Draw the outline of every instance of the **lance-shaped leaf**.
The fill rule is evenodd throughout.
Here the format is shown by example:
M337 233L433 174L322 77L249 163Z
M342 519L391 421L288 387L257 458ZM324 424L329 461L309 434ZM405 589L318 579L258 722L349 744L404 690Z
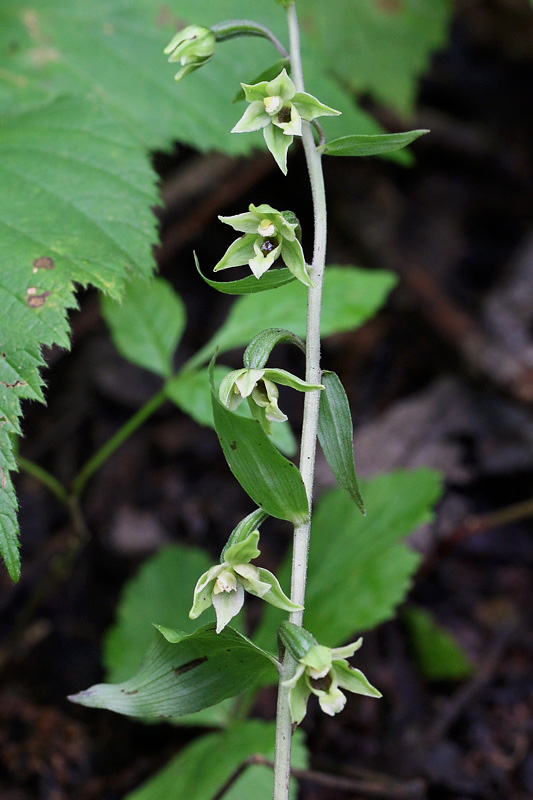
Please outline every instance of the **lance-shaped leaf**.
M99 684L68 698L74 702L88 707L108 709L124 715L152 719L166 719L196 712L249 689L268 676L274 677L276 660L270 653L257 647L245 637L229 627L217 635L212 623L189 635L158 626L155 639L136 675L126 682L118 684Z
M290 331L282 328L270 328L262 331L254 337L246 349L243 356L243 362L245 367L253 369L262 369L266 364L272 350L277 344L284 343L294 344L305 353L305 344L301 339Z
M353 429L349 403L343 386L336 373L329 371L324 371L322 375L323 384L325 388L321 395L319 412L318 435L321 446L327 461L340 486L347 491L363 514L365 513L363 500L356 477L353 446Z
M242 295L253 294L266 291L277 288L296 280L295 276L286 268L272 270L266 271L258 280L254 275L250 275L244 278L230 281L218 281L207 278L202 272L200 268L197 256L194 253L194 257L197 270L202 278L207 284L221 293L233 295Z
M317 148L322 154L334 156L370 156L381 155L403 149L422 135L429 133L425 128L411 131L391 134L365 135L351 135L338 138L326 143Z
M224 407L212 389L213 413L215 428L229 467L242 487L256 504L273 517L288 520L297 526L307 520L309 513L306 491L299 471L295 465L282 456L272 443L257 420L244 418Z

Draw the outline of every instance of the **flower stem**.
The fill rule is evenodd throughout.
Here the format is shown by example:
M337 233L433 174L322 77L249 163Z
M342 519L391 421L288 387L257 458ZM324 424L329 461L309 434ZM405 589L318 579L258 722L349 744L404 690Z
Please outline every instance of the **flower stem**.
M304 123L302 135L312 193L314 216L314 248L312 266L312 279L314 286L308 292L306 339L306 382L320 383L321 374L320 361L320 326L327 232L326 203L321 157L316 149L310 124ZM295 668L294 659L286 652L282 664L278 694L276 729L276 746L274 776L274 800L288 800L289 790L292 726L289 705L289 690L280 684L291 677ZM300 469L307 494L311 514L320 391L306 392L304 407L300 462ZM291 600L304 606L307 570L310 528L310 517L308 522L294 528L291 591ZM290 53L292 77L298 92L305 92L300 49L300 36L296 9L294 1L287 10L287 17L290 40ZM303 612L292 612L290 618L291 623L302 626Z

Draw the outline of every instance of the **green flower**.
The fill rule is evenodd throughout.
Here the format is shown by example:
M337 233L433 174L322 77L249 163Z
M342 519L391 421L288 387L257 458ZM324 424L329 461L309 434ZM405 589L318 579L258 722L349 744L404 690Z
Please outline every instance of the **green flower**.
M346 703L346 697L342 689L358 694L378 698L382 696L378 690L372 686L362 672L351 667L346 660L354 654L362 645L362 638L344 647L330 648L318 644L308 632L285 621L281 626L280 635L288 650L297 658L298 666L292 678L282 683L289 688L289 703L293 723L299 724L305 717L308 699L311 694L317 696L322 711L331 716L342 711Z
M285 611L302 610L302 606L296 605L284 594L276 577L270 571L248 563L261 554L257 547L259 539L259 530L250 533L245 540L229 547L225 550L223 562L211 568L201 576L195 587L193 604L188 617L195 619L213 604L217 619L216 630L219 634L232 618L238 614L244 604L244 592L246 591Z
M176 82L200 67L212 58L215 48L216 41L215 34L208 28L196 25L192 25L183 29L176 34L164 50L165 54L169 55L168 62L180 62L182 67L175 76Z
M266 144L283 173L287 174L287 151L293 140L294 135L300 136L302 132L302 120L311 121L320 116L333 116L342 113L323 104L310 94L303 92L297 92L294 84L284 69L275 79L251 85L241 84L247 100L250 104L242 117L231 131L235 133L251 132L262 129Z
M281 422L287 420L287 416L278 408L278 401L279 393L276 384L284 385L302 392L324 389L322 385L308 383L282 369L251 369L243 368L228 373L221 382L219 390L219 396L221 403L231 410L235 410L246 397L254 417L259 420L267 433L271 433L270 422Z
M299 237L299 222L291 211L280 212L265 203L258 206L250 204L248 212L231 216L220 216L218 219L245 234L232 243L222 258L214 268L215 272L229 268L248 264L256 278L260 278L273 264L279 256L294 276L307 286L312 286Z

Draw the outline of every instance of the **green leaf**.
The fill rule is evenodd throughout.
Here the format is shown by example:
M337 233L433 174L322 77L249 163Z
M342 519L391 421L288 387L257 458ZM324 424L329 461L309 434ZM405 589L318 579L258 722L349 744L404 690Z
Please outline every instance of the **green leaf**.
M184 329L186 318L183 302L168 282L162 278L156 278L148 287L139 281L132 282L127 288L122 302L117 302L108 298L102 298L102 313L110 329L114 344L125 359L163 377L170 377L173 370L173 356Z
M410 605L405 610L402 616L406 623L415 657L417 662L425 677L431 681L459 680L470 676L473 672L473 666L467 654L451 633L438 624L432 614L423 608Z
M234 295L243 295L259 293L280 287L295 280L295 276L286 268L269 270L258 279L253 275L241 279L229 281L218 281L207 278L201 271L196 254L194 254L195 264L200 275L207 284L218 291L222 293Z
M117 299L129 278L148 278L153 268L152 245L155 239L155 219L150 209L156 202L155 178L141 146L94 103L64 98L32 109L3 114L0 120L0 177L2 188L0 199L0 262L7 266L0 281L0 552L13 579L18 579L20 566L17 542L16 499L8 472L15 468L11 435L19 432L20 399L43 400L41 346L69 346L67 311L75 305L74 284L94 285Z
M259 754L270 760L274 757L275 724L254 720L237 723L229 730L206 735L189 744L165 767L135 791L127 795L126 800L184 800L210 800L221 791L243 762L253 755ZM224 800L268 800L272 795L273 772L270 767L254 765L246 768L243 773L224 795ZM307 767L307 755L302 731L297 729L292 740L292 766L299 769ZM296 798L296 781L291 779L290 798Z
M243 356L243 363L245 367L253 369L260 369L264 368L273 349L277 345L283 343L288 343L296 345L305 354L305 345L302 340L290 331L280 328L270 328L262 331L252 340L246 349Z
M301 338L305 337L307 289L298 280L288 285L274 290L274 294L249 296L241 298L234 303L226 321L202 350L202 356L208 359L218 346L220 352L248 344L263 328L266 318L272 327L288 328ZM367 270L351 267L341 267L329 266L326 271L324 286L321 332L323 337L358 327L375 314L384 303L389 293L398 281L392 273L378 270Z
M397 607L404 599L410 587L412 577L420 562L420 556L401 543L402 539L432 518L432 508L441 495L440 473L425 469L410 471L399 471L379 476L361 484L367 511L366 517L362 517L347 494L339 489L330 492L320 499L313 514L308 573L309 577L305 603L304 624L322 644L336 648L357 633L370 629L392 617ZM260 644L271 641L283 617L273 609L265 606L264 616L254 639ZM277 575L283 588L289 585L291 564L288 556Z
M255 686L268 675L275 676L275 657L259 648L232 628L227 627L218 635L215 631L215 626L211 624L188 634L157 626L155 638L138 671L130 680L117 684L99 684L68 698L73 702L87 707L108 709L124 715L159 720L177 717L207 708Z
M309 513L307 497L301 476L296 466L281 455L271 442L257 420L244 418L225 408L213 392L213 411L215 428L226 459L232 472L242 487L256 504L273 517L287 520L296 525L305 521Z
M198 371L184 370L175 377L166 383L165 388L167 395L174 403L195 420L198 424L214 428L213 414L208 369L203 369ZM294 455L297 449L297 444L288 421L272 425L272 440L278 449L288 456ZM227 368L217 365L214 371L214 382L217 389L227 372ZM235 413L251 420L251 413L247 404L242 403Z
M344 0L305 0L301 9L301 22L305 31L304 50L310 48L320 55L339 80L345 83L358 93L369 92L378 100L405 114L412 111L418 88L418 79L429 67L431 54L445 43L453 9L452 0L434 0L428 3L417 0L363 0L348 6Z
M319 441L327 461L340 486L348 492L360 511L364 514L364 502L358 484L355 471L353 443L353 428L349 402L341 382L336 373L329 371L323 371L321 380L325 388L321 394L319 411L318 434Z
M380 155L403 149L422 135L429 133L429 130L414 130L412 131L392 134L370 135L357 135L345 136L328 142L317 149L324 154L332 156L369 156Z

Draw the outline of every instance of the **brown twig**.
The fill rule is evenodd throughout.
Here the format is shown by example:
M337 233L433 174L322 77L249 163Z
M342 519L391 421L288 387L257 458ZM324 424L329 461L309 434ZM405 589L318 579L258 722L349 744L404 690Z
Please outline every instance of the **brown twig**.
M367 780L355 779L307 769L291 769L291 776L299 780L311 782L321 786L339 791L354 792L365 797L374 798L383 798L393 800L414 800L425 797L426 789L425 781L420 779L404 782L399 782L387 777L383 778L381 783L377 780ZM221 800L227 792L249 766L256 765L265 766L273 769L275 763L258 754L250 757L239 766L220 790L213 798L213 800Z

